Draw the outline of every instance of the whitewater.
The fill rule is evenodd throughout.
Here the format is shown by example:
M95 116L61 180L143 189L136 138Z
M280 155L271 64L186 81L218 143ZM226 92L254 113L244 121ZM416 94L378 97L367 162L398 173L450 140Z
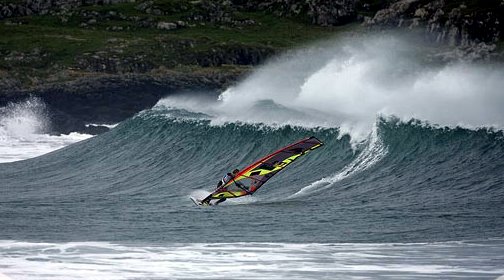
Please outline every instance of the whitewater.
M46 134L49 124L44 114L44 104L37 98L10 105L0 110L0 240L0 279L216 279L496 279L504 275L504 139L502 129L504 125L504 69L500 64L457 62L443 63L436 52L392 35L381 35L319 43L275 58L218 96L207 93L173 95L160 100L155 107L141 112L98 136L76 134L56 136ZM325 142L324 146L297 161L274 177L252 197L223 203L217 207L197 208L188 198L192 195L204 195L214 188L221 175L235 168L242 168L278 148L308 136L314 136Z
M46 115L46 108L44 103L38 98L33 97L25 101L17 103L11 103L7 106L0 109L0 163L7 162L17 161L35 157L59 149L68 145L91 137L91 135L75 133L71 133L67 135L51 135L47 133L50 124Z

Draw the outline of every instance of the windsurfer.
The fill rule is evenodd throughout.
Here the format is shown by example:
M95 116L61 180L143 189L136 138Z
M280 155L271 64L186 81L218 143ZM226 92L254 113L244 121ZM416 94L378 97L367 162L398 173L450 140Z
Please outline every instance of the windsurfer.
M296 160L296 159L317 148L323 145L321 141L312 136L301 140L297 142L284 147L260 159L246 167L241 172L237 169L231 173L227 173L217 185L215 190L202 200L191 198L196 205L211 205L220 204L228 198L236 198L248 195L252 195L254 193L273 176ZM211 204L211 200L218 200L215 204Z
M221 189L221 187L225 185L234 178L239 171L239 169L234 169L232 173L228 173L224 176L223 177L218 183L216 189L217 190Z
M235 169L231 172L233 173L227 173L218 183L216 189L216 191L226 191L226 188L224 187L229 181L233 180L238 173L239 171L239 169ZM225 198L221 198L214 204L216 205L225 201L227 199Z

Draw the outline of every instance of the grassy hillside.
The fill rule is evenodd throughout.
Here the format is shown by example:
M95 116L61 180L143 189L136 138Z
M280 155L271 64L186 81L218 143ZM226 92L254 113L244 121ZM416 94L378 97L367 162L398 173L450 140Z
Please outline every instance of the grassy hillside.
M22 80L25 85L35 84L41 80L55 80L72 78L67 74L80 75L86 73L115 73L148 72L158 68L179 70L199 68L218 68L222 70L237 68L259 63L274 53L315 40L328 37L352 27L322 27L310 25L293 19L280 18L261 12L246 12L234 10L214 11L204 7L197 1L167 0L157 0L148 2L125 3L105 5L83 6L70 10L58 10L42 15L6 18L0 21L0 72L6 72L17 79Z

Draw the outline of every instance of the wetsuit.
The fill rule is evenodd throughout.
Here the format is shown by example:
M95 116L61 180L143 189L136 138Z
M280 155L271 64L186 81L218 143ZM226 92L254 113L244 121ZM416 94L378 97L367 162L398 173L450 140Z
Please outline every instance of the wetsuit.
M217 190L221 188L221 187L225 185L234 178L233 174L229 173L227 173L219 182L217 185L216 191ZM225 198L221 198L214 204L216 205L225 201L227 199Z

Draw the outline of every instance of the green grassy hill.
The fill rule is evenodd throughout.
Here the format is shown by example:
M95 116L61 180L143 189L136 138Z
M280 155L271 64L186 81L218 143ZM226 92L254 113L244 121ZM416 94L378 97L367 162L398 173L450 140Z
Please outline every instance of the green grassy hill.
M22 81L23 87L36 85L41 83L62 81L85 75L139 73L169 69L177 71L237 71L260 63L276 53L356 27L354 25L339 27L322 27L308 24L303 19L289 18L281 18L268 13L257 11L250 12L237 10L230 7L209 7L198 1L166 0L157 0L129 3L82 6L71 9L59 9L49 10L46 14L4 18L0 23L0 73ZM3 1L4 4L21 1Z

